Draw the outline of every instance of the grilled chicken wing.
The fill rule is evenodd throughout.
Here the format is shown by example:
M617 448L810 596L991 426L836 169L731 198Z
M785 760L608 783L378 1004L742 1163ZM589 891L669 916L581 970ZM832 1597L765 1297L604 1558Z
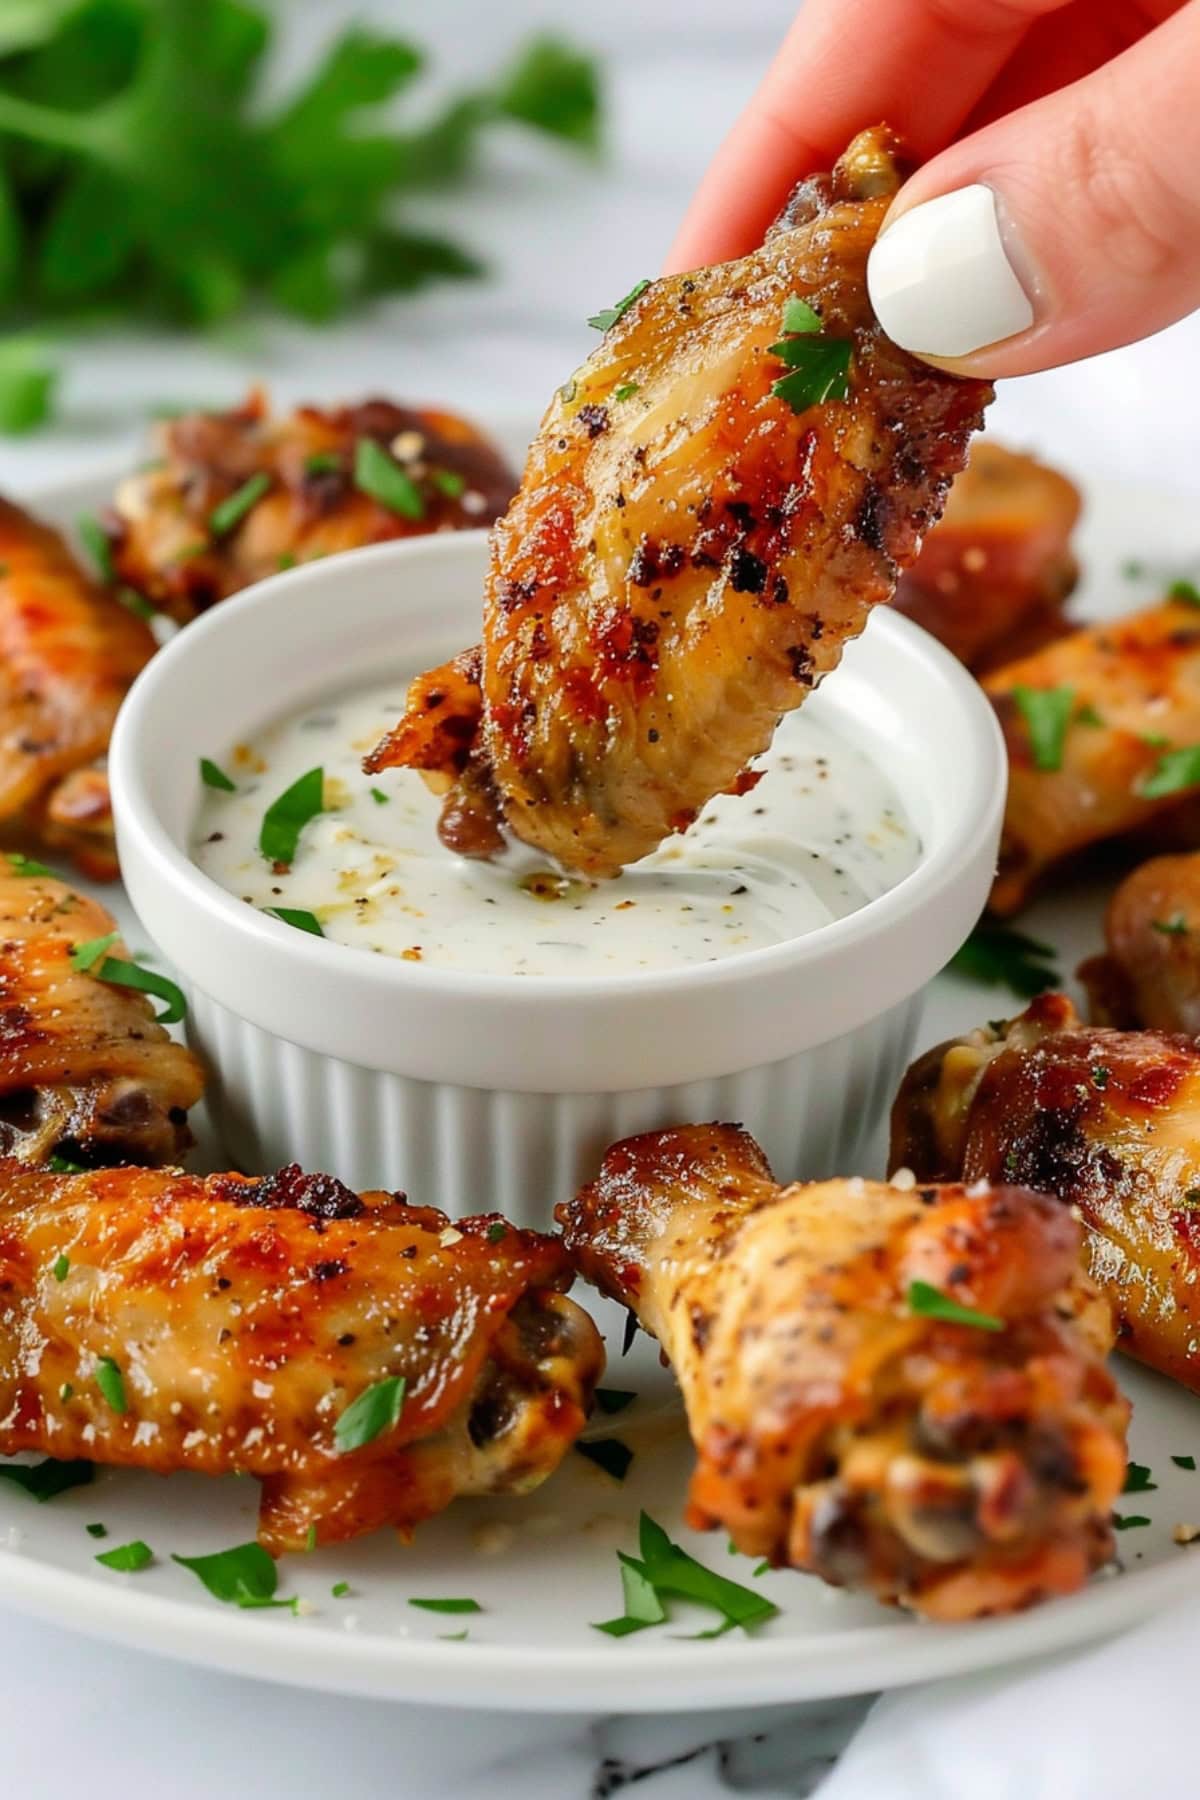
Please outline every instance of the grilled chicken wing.
M463 693L450 774L458 777L441 828L452 848L488 855L500 845L500 823L565 866L610 876L689 824L708 798L733 786L749 761L768 746L780 714L802 703L918 552L991 393L985 384L956 380L911 359L885 339L869 310L864 262L899 179L886 132L858 137L831 176L805 182L762 248L742 261L656 281L618 310L600 346L553 400L531 449L519 493L493 533L478 694ZM831 337L852 344L848 398L794 408L772 388L788 371L778 355L787 301L801 297L821 318L815 354L828 354ZM421 757L429 686L441 693L440 671L415 688L408 717L368 762L372 771Z
M333 1179L290 1168L261 1178L118 1169L63 1177L0 1162L0 1452L32 1450L157 1471L248 1472L262 1479L259 1539L271 1552L345 1540L389 1523L407 1531L461 1494L524 1491L549 1475L583 1424L604 1355L595 1326L564 1294L573 1276L559 1241L480 1216L451 1227L444 1214L380 1192L359 1197ZM337 1427L369 1388L397 1378L404 1383L397 1420L384 1408L374 1436L349 1444ZM119 1371L124 1409L96 1379L101 1363Z
M690 1522L727 1528L738 1548L947 1620L1011 1610L1074 1588L1111 1553L1109 1509L1124 1480L1126 1406L1103 1364L1110 1324L1079 1264L1079 1229L1066 1207L1020 1187L900 1187L856 1180L777 1187L755 1142L734 1126L699 1126L636 1137L608 1151L598 1180L560 1211L568 1248L585 1275L635 1312L671 1355L700 1459L691 1486ZM916 1280L1005 1322L997 1331L944 1321L913 1311L908 1298Z
M1200 1392L1200 1046L1194 1038L1152 1031L1126 1032L1084 1027L1066 996L1048 993L1007 1025L987 1027L930 1052L909 1070L893 1112L892 1158L924 1179L1005 1179L1028 1183L1077 1206L1085 1225L1087 1266L1113 1306L1121 1349Z
M1079 491L1065 476L1027 456L985 441L975 442L966 468L951 488L941 520L929 534L913 567L901 577L893 604L932 633L971 670L982 671L1030 653L1072 629L1061 610L1077 579L1079 568L1069 543L1082 506Z
M989 905L999 914L1010 914L1023 905L1037 881L1054 863L1106 839L1133 831L1181 803L1178 781L1159 794L1144 791L1173 747L1189 747L1200 741L1200 613L1188 603L1167 601L1122 620L1090 626L985 677L983 684L995 707L1007 740L1010 773L1007 808L998 874ZM1050 690L1064 696L1069 712L1063 737L1057 767L1038 767L1026 714L1019 705Z
M1106 919L1107 954L1087 960L1077 972L1089 995L1091 1022L1121 1028L1144 1026L1164 1031L1200 1034L1200 853L1156 857L1135 870L1118 886L1109 904Z
M185 1114L202 1096L203 1077L196 1059L158 1024L146 996L71 967L71 949L114 932L114 921L104 908L53 878L19 874L20 864L0 857L0 1155L32 1165L55 1155L89 1164L127 1161L146 1164L174 1162L191 1142ZM126 955L118 939L111 947L116 958Z
M127 690L157 646L147 626L82 572L59 534L10 503L0 499L0 827L9 838L31 833L70 852L90 876L109 879L116 869L106 777L91 765L105 753L116 712ZM72 811L63 795L80 794L79 782L98 781L103 791L103 807L86 817Z
M120 484L109 520L116 574L181 623L245 586L293 564L394 538L490 524L507 504L516 483L496 448L470 422L444 411L403 407L380 399L327 411L307 406L273 420L258 392L242 407L226 413L194 413L162 423L156 448L159 461ZM356 458L365 440L393 461L393 505L373 497L356 482ZM252 500L245 510L225 524L218 509L240 494Z

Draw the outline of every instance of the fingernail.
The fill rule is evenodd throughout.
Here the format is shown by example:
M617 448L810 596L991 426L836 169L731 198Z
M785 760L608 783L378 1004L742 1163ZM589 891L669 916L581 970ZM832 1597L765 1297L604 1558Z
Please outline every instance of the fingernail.
M871 251L867 266L868 293L878 321L894 343L913 353L950 358L968 355L1027 329L1034 322L1034 307L1005 250L994 191L982 184L974 184L913 207L884 232Z

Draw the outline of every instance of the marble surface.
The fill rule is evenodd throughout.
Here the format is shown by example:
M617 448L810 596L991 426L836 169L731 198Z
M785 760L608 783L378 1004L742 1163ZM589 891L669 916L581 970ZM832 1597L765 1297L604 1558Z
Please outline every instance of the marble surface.
M435 9L326 0L291 0L292 56L351 17L413 30L433 47L446 80L484 71L527 28L553 26L603 49L609 71L612 146L600 161L538 153L514 135L495 144L485 179L428 220L459 233L490 260L489 283L450 286L325 332L257 321L211 343L148 335L77 343L68 351L61 420L34 440L0 443L0 488L21 492L86 469L102 454L137 448L155 402L228 403L259 378L283 401L376 391L442 400L489 417L530 418L590 343L585 316L656 268L687 195L724 128L752 88L793 9L788 1L615 0L587 9L552 0L445 0ZM580 1800L636 1792L639 1800L712 1800L719 1795L793 1796L813 1793L871 1705L869 1698L767 1712L632 1719L540 1718L418 1710L245 1683L96 1643L0 1611L0 1716L5 1722L5 1774L12 1791L31 1797L85 1791L96 1799L168 1793L178 1800L224 1795L425 1799L452 1793L462 1800ZM1050 450L1065 465L1134 478L1193 460L1194 421L1170 396L1193 389L1200 337L1194 321L1117 357L1013 386L997 404L993 424L1010 439ZM972 1790L928 1785L928 1800Z

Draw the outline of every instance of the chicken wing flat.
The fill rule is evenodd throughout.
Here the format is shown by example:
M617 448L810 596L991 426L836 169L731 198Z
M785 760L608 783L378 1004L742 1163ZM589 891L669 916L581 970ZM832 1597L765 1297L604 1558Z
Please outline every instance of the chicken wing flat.
M1200 744L1200 611L1184 601L1167 601L1121 620L1087 627L985 677L983 684L996 709L1009 748L1009 791L998 873L989 904L1003 916L1018 910L1050 867L1092 845L1142 828L1157 815L1177 807L1188 782L1172 770L1172 752ZM1063 728L1052 725L1040 757L1030 726L1031 709L1064 708Z
M153 1164L176 1161L191 1141L185 1115L201 1096L204 1080L197 1060L158 1024L146 996L72 967L71 952L77 945L106 937L116 928L107 910L54 878L20 873L23 862L0 857L0 1155L33 1165L55 1155L84 1164L122 1162ZM127 956L118 939L110 948L114 958Z
M116 868L106 777L92 766L106 751L113 722L124 695L157 646L146 624L84 574L58 533L9 502L0 500L0 827L9 837L32 834L70 852L90 876L110 879ZM61 810L60 797L68 788L79 795L79 778L98 780L103 790L103 807L86 817Z
M1008 1611L1075 1588L1111 1553L1109 1509L1124 1480L1126 1407L1102 1361L1112 1332L1079 1260L1079 1228L1066 1207L1017 1186L894 1186L856 1179L777 1187L757 1145L737 1127L715 1125L646 1134L610 1149L597 1180L560 1211L568 1248L586 1276L635 1312L672 1358L699 1458L690 1493L690 1523L727 1529L737 1547L944 1620ZM990 1317L991 1329L931 1316L913 1304L914 1281Z
M1200 852L1153 858L1121 881L1108 905L1105 928L1108 953L1085 961L1077 972L1088 993L1091 1023L1121 1028L1150 1027L1161 1031L1200 1034Z
M1079 570L1070 542L1082 506L1079 491L1065 476L1030 457L980 439L973 445L967 467L952 485L941 520L927 536L915 565L899 579L894 606L935 635L969 669L980 672L1029 653L1072 630L1062 607L1075 585Z
M260 392L242 407L225 413L192 413L162 423L153 464L120 484L109 519L114 566L120 579L181 623L245 586L291 565L385 540L490 524L506 506L516 483L498 450L468 421L445 411L404 407L381 399L329 410L306 407L273 419ZM362 463L364 444L377 464Z
M1120 1349L1200 1392L1200 1046L1194 1038L1152 1031L1128 1032L1085 1027L1066 996L1048 993L1010 1023L982 1029L930 1052L909 1070L893 1112L892 1158L924 1179L1007 1179L1029 1183L1077 1207L1085 1224L1087 1266L1112 1305Z
M878 129L857 138L831 175L806 181L762 248L742 261L658 280L620 304L598 348L553 400L530 452L519 493L493 533L480 670L481 698L469 696L442 831L451 848L488 855L500 845L500 824L566 866L610 876L686 825L768 745L780 715L802 703L915 557L991 395L986 384L956 380L910 358L885 339L868 307L865 260L900 178L887 132ZM416 686L408 718L369 761L373 771L403 761L426 742L421 714L436 676ZM845 399L816 397L810 370L802 391L788 387L790 363L806 354L848 373Z
M262 1178L116 1169L74 1176L29 1172L10 1162L0 1167L0 1448L170 1472L251 1473L262 1479L259 1539L273 1553L345 1540L389 1524L407 1531L460 1495L525 1491L549 1475L582 1426L604 1361L600 1338L587 1315L564 1296L573 1276L558 1240L503 1225L494 1215L450 1223L444 1214L380 1192L358 1197L332 1178L290 1168Z

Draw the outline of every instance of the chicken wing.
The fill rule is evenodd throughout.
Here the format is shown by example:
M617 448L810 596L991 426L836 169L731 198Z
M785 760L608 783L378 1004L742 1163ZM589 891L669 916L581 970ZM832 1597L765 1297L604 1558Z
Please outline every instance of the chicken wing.
M929 534L913 567L901 576L893 604L939 639L965 666L979 672L1030 653L1072 630L1062 606L1077 581L1078 565L1069 543L1082 506L1079 491L1064 475L1028 456L985 441L975 442L966 468L951 488L941 520Z
M500 823L563 865L610 876L689 824L709 797L732 788L750 760L766 748L781 714L801 704L915 557L991 395L986 384L956 380L910 358L884 338L870 311L863 279L867 255L900 178L886 131L859 136L831 175L805 182L762 248L742 261L658 280L617 307L600 346L553 400L530 452L519 494L495 529L486 588L480 698L467 694L459 740L442 833L452 848L488 855L500 844ZM429 677L415 689L409 718L368 761L374 772L420 749ZM815 401L811 369L802 395L788 388L790 362L805 354L848 373L846 398Z
M1109 1509L1124 1480L1127 1407L1103 1364L1110 1324L1079 1264L1079 1229L1066 1207L1019 1187L902 1187L855 1179L777 1187L757 1145L737 1127L713 1125L646 1134L610 1149L597 1180L559 1211L568 1248L586 1277L636 1312L675 1364L699 1461L691 1485L689 1521L728 1529L737 1547L944 1620L1008 1611L1077 1587L1111 1552ZM931 1316L916 1305L913 1283L985 1314L988 1328Z
M146 624L84 574L58 533L9 502L0 500L0 826L9 841L31 833L70 852L89 875L109 879L116 869L106 777L91 765L105 753L116 712L128 689L157 646ZM92 778L101 784L104 800L101 816L72 818L61 802L63 794Z
M262 1479L258 1538L272 1552L346 1540L389 1523L407 1531L463 1494L525 1491L552 1472L584 1421L604 1360L592 1321L564 1295L573 1276L558 1240L504 1225L495 1215L450 1223L444 1214L380 1192L357 1196L332 1178L293 1167L258 1178L114 1169L69 1177L31 1171L0 1162L0 1452L35 1451L157 1471L248 1472Z
M1087 1266L1113 1307L1121 1349L1200 1392L1200 1046L1195 1039L1153 1031L1127 1032L1085 1027L1065 995L1046 994L1008 1024L992 1025L929 1052L908 1072L893 1112L892 1160L915 1171L919 1179L1024 1181L1077 1207L1085 1224Z
M273 419L261 394L255 392L244 406L226 413L191 413L161 424L155 463L120 484L108 521L117 576L181 623L247 585L292 564L395 538L490 524L506 506L516 483L499 452L470 422L445 411L404 407L380 400L328 410L306 407ZM359 465L365 443L381 458L389 499L376 498L370 466Z
M1200 1034L1200 853L1156 857L1140 866L1121 882L1109 902L1106 918L1107 953L1087 960L1077 972L1088 994L1091 1022L1120 1028L1151 1027L1161 1031Z
M105 909L52 877L22 874L23 860L0 858L0 1155L34 1165L54 1155L89 1164L127 1161L146 1164L174 1162L191 1142L185 1116L202 1094L203 1077L197 1060L156 1022L146 996L72 967L71 952L77 945L109 936L115 923ZM116 958L126 957L118 939L110 948Z
M994 911L1007 916L1023 905L1038 880L1057 862L1103 840L1138 829L1159 814L1177 807L1187 779L1160 779L1173 751L1200 743L1200 611L1184 601L1166 601L1120 621L1089 626L985 677L983 684L996 709L1008 745L1009 789L998 875L989 902ZM1052 730L1039 758L1029 725L1030 708L1064 707L1062 733Z

